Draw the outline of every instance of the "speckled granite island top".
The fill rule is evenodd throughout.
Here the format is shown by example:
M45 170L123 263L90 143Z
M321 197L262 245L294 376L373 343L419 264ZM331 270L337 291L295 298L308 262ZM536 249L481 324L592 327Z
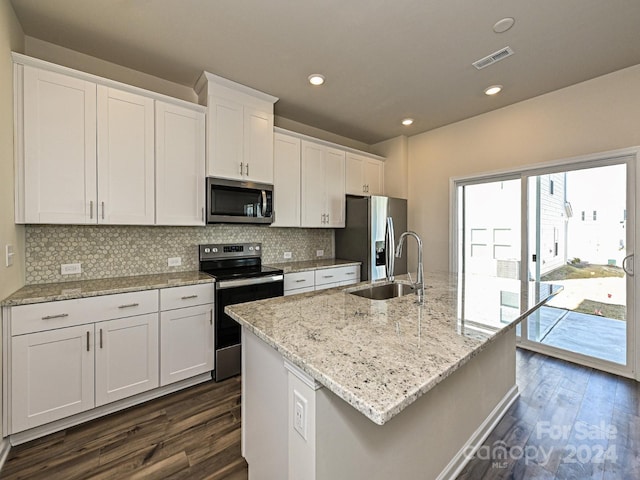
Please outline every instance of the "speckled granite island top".
M371 300L348 293L369 283L291 296L227 306L225 312L317 381L379 425L385 423L476 355L493 339L514 327L519 321L560 291L561 287L540 283L531 283L523 288L518 281L483 277L458 277L446 273L427 275L426 299L423 306L417 305L413 294L388 300ZM528 299L528 307L521 309L516 306L524 294ZM504 300L507 296L511 300L506 307Z
M211 283L215 280L210 276L204 273L195 271L124 277L43 284L25 286L0 302L0 306L14 306L61 300L73 299L103 295L190 285L202 283Z
M321 260L300 261L276 263L269 263L269 266L275 267L283 270L285 274L294 273L313 270L317 270L336 267L356 265L360 265L360 262L340 259L319 259Z

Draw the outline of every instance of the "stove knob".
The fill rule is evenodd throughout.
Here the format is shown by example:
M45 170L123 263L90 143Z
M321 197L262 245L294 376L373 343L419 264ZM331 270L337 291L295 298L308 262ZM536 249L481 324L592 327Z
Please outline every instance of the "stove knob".
M252 247L251 245L249 248L250 251L253 251L254 249L253 245Z
M260 246L256 246L255 249L257 251L261 250L260 249Z
M213 253L217 253L218 251L218 249L217 248L213 248L212 251Z
M210 249L209 248L205 248L204 251L206 253L210 253Z

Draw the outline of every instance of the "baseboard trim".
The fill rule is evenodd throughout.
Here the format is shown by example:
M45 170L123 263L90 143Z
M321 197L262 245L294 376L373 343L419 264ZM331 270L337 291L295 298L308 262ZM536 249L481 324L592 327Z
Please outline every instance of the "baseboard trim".
M0 440L0 474L2 470L2 468L3 468L11 448L11 445L7 438L4 438Z
M518 388L515 384L505 395L465 444L452 459L442 472L438 475L437 480L455 479L460 473L486 439L506 413L507 411L519 396Z
M209 372L162 387L127 398L99 407L84 412L37 427L10 435L9 438L11 445L15 446L71 427L142 403L207 381L211 381L211 373Z

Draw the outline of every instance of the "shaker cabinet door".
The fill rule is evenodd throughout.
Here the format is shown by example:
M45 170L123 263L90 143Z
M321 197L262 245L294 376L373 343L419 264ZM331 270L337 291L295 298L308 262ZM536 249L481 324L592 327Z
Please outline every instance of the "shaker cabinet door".
M50 223L77 224L96 223L95 211L96 189L96 84L29 66L23 66L23 91L16 99L17 104L22 104L22 124L18 123L18 134L22 139L24 168L18 172L19 181L24 192L24 219L18 213L15 220L20 223Z
M272 227L300 227L301 163L301 142L298 138L278 133L274 133L274 205L275 219Z
M11 433L19 432L88 410L94 407L94 325L90 324L23 335L12 337L11 362Z
M152 225L155 219L154 124L154 102L151 98L100 85L98 89L97 111L98 147L98 224L121 224Z
M156 225L204 225L205 173L205 121L204 114L172 104L156 101Z
M161 312L160 329L160 382L161 386L214 370L214 358L213 307L212 303L204 305Z
M158 313L154 313L102 322L95 324L96 346L95 377L96 407L124 398L156 388L159 384L158 331Z
M242 179L244 171L244 164L243 160L244 154L244 108L242 104L223 98L212 96L209 100L209 108L207 148L208 153L207 176L212 176L230 179Z

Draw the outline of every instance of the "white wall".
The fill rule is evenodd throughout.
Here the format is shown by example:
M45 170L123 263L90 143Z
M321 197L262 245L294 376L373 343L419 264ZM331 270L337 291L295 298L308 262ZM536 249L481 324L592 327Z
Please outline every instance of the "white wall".
M418 231L425 243L425 270L448 270L449 248L449 182L451 177L507 169L586 154L640 145L640 64L485 114L409 138L408 188L409 192L409 228Z
M370 152L386 157L384 164L384 192L386 196L408 199L408 137L404 136L400 136L372 145Z
M14 168L13 145L13 67L10 51L22 52L24 48L24 35L13 10L8 0L0 0L0 160L0 300L22 286L24 282L24 227L14 225ZM14 245L14 266L6 267L4 251L7 244Z
M30 56L71 68L159 93L192 102L197 104L197 96L191 86L180 85L145 73L128 68L63 47L36 38L25 36L25 53Z

